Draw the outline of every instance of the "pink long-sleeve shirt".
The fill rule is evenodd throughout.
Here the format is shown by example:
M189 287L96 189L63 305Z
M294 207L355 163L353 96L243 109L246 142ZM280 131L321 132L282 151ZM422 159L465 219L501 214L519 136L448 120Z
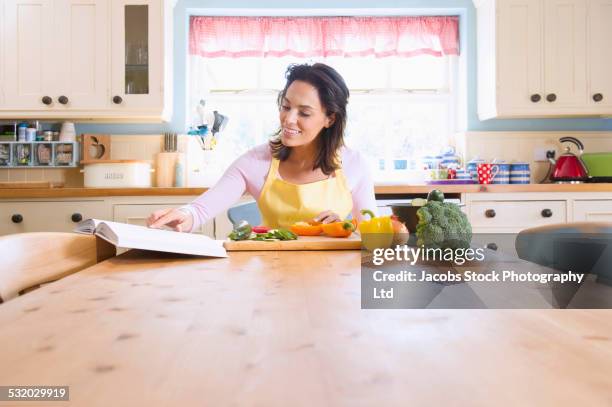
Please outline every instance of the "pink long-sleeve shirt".
M230 207L239 200L245 191L258 200L266 179L272 160L271 152L268 144L262 144L248 151L234 161L215 185L182 209L191 213L194 221L192 231ZM357 151L343 146L340 152L342 167L352 195L353 204L352 217L358 219L362 217L359 211L366 208L376 211L376 204L373 184L367 163L363 156Z

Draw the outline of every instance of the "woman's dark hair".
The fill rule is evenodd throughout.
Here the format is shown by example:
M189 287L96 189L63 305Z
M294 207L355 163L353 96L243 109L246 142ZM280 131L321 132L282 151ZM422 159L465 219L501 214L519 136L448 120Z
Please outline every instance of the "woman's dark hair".
M320 101L327 116L334 116L334 120L330 128L323 128L318 136L321 147L315 160L313 170L320 168L325 175L329 175L340 167L338 151L344 144L343 136L346 125L346 108L349 96L349 91L342 77L336 70L329 66L321 63L310 64L293 64L288 67L286 74L287 81L285 87L279 94L277 102L280 108L288 88L296 80L308 83L317 89ZM291 147L283 145L280 136L281 128L269 143L273 157L283 161L289 157Z

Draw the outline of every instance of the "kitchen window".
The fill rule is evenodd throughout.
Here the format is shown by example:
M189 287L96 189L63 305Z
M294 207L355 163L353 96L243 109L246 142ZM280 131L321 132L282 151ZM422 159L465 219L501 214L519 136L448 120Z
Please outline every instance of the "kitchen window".
M343 27L343 31L369 29L373 39L361 32L357 41L343 38L344 43L335 38L335 49L321 50L320 44L327 45L330 41L308 38L308 43L282 43L274 50L274 39L248 38L246 42L231 38L224 43L216 33L214 44L199 47L204 40L196 33L198 29L215 30L210 21L225 21L222 27L228 28L227 17L192 17L190 26L189 101L191 107L190 124L196 127L201 120L196 108L201 100L205 100L207 110L216 110L230 118L227 126L219 136L215 154L207 156L216 163L208 168L225 169L237 155L258 144L265 143L278 128L278 110L275 99L285 83L284 72L290 63L321 62L331 65L344 77L351 92L348 108L347 145L360 151L368 158L376 182L392 181L421 166L420 158L438 153L447 145L456 128L457 108L458 45L457 17L405 17L401 20L392 19L393 23L422 24L419 28L396 40L396 44L381 44L387 33L376 32L378 23L389 23L376 17L358 18L342 17L344 23L350 18L349 28ZM253 32L274 18L250 17L235 18ZM434 25L443 38L426 39L420 44L417 35L424 35L422 25ZM300 18L290 18L283 26L295 21L306 24ZM318 26L317 35L325 35L325 26ZM312 27L299 27L295 28L302 33ZM330 18L317 18L328 23ZM445 22L449 26L439 29Z

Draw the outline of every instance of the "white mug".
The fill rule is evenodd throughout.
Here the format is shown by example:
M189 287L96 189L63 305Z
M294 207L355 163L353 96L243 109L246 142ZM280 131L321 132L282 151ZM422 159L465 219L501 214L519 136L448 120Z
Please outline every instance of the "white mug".
M76 140L76 132L74 123L70 122L63 122L61 128L59 137L59 141L66 142L75 142Z

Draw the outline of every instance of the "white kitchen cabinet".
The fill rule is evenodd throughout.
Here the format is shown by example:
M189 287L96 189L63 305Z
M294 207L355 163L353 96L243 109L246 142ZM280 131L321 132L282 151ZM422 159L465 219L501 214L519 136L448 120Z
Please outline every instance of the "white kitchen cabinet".
M605 19L611 0L476 0L478 39L478 111L480 119L523 117L550 117L566 115L591 115L612 114L611 105L602 102L596 94L605 92L612 87L612 78L606 74L610 68L610 56L599 54L609 48L610 28ZM601 36L600 40L593 41L594 36Z
M526 228L551 224L567 222L568 217L567 212L567 205L565 201L539 201L476 201L468 205L468 217L475 232L482 233L518 232Z
M112 93L113 107L116 111L157 109L162 105L163 92L162 79L163 61L162 50L163 39L162 34L163 30L162 9L160 2L147 0L115 0L112 5L112 44L111 48L112 56L112 81L111 85Z
M4 84L4 65L1 61L4 61L4 30L0 27L0 109L4 104L5 87ZM4 24L4 6L0 4L0 23Z
M109 28L108 24L109 2L105 0L55 0L54 10L55 18L56 51L53 66L56 71L53 82L53 104L55 108L64 111L71 109L93 109L102 108L111 104L108 95L109 58Z
M578 200L574 201L573 214L573 221L598 222L612 222L612 200L586 200L584 201Z
M155 122L169 119L171 112L171 26L173 2L156 0L3 0L1 8L2 67L0 71L0 89L4 90L4 104L0 98L0 118L74 119Z
M90 218L110 219L110 209L103 200L33 200L31 201L8 201L0 202L0 235L16 233L51 231L60 232L71 232L79 221Z
M608 112L612 111L612 81L610 73L612 69L612 0L591 0L589 11L589 29L588 33L589 53L588 57L589 65L589 76L590 80L589 84L588 101L594 107Z
M29 110L38 111L51 105L52 91L55 70L53 66L60 56L54 53L55 41L53 18L53 0L4 0L3 4L4 10L2 26L4 47L4 56L2 60L4 75L2 79L6 103L3 108L15 110ZM48 101L49 105L44 105L43 98Z
M13 57L3 58L5 94L8 102L3 108L14 110L24 110L46 114L62 114L72 109L82 109L97 108L109 104L108 93L108 72L109 68L108 37L108 3L104 0L9 0L5 3L4 28L5 52Z

